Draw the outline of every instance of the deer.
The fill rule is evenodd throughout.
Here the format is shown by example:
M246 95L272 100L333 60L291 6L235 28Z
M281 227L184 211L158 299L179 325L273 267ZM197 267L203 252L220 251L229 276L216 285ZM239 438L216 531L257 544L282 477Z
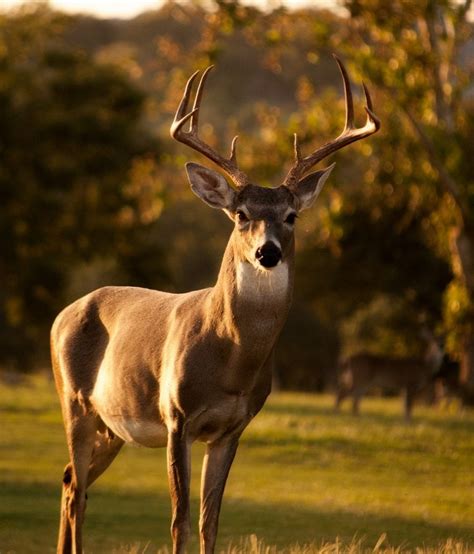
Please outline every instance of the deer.
M418 395L427 390L434 385L443 361L444 353L434 336L426 329L422 329L420 333L421 337L425 343L425 349L423 355L419 357L391 357L362 352L342 359L339 364L339 370L335 403L335 410L339 411L342 403L347 396L352 396L352 413L357 416L360 411L360 402L362 398L370 389L379 388L391 390L403 391L404 405L404 417L406 421L411 421L413 406Z
M336 57L345 90L346 121L343 133L306 156L301 155L298 137L294 136L294 162L282 184L273 188L256 185L238 166L235 137L227 158L200 138L198 120L205 82L213 65L189 78L170 129L171 137L206 157L231 178L232 186L220 172L190 161L185 165L191 189L206 205L224 212L234 222L214 287L177 294L129 286L108 286L96 290L70 304L56 318L51 329L51 357L56 386L60 399L70 460L64 469L57 553L80 554L83 549L82 529L88 489L109 466L125 443L167 448L167 469L171 502L172 554L184 554L190 531L190 455L193 442L202 441L206 446L202 469L199 526L201 554L214 553L219 515L226 482L243 430L261 409L271 389L273 351L289 310L293 292L295 244L294 230L297 214L311 207L335 165L309 173L312 167L337 150L377 132L380 126L368 90L364 84L367 117L364 126L355 127L351 84L343 63ZM191 109L195 79L200 74Z

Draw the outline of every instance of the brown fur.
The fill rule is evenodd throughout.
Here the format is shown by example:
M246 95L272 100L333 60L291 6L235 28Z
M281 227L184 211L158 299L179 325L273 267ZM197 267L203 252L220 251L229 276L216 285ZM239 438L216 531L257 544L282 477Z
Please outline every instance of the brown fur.
M126 441L152 447L167 446L170 486L173 506L172 529L174 553L184 552L189 526L189 466L190 446L196 439L208 444L204 467L200 528L203 553L213 553L219 509L226 478L242 431L261 408L271 388L271 358L274 345L286 319L292 296L294 259L294 227L284 222L288 211L296 211L300 200L286 188L264 189L251 185L238 192L224 191L227 201L222 206L235 221L235 227L227 246L215 287L182 294L174 294L133 287L105 287L88 294L63 310L54 323L51 335L53 369L62 406L71 461L64 474L72 477L64 480L58 552L82 552L81 530L86 500L86 489L109 465ZM255 249L270 238L281 244L282 260L274 269L263 269L255 259ZM236 209L245 209L250 219L247 223L238 222ZM206 198L207 190L198 192Z

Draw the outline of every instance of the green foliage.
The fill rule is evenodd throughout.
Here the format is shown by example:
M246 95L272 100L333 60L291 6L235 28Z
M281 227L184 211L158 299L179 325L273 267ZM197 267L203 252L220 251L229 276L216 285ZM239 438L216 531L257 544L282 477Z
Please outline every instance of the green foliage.
M357 121L363 116L360 82L366 80L383 127L380 133L337 154L337 166L315 208L298 221L297 277L294 308L280 345L277 363L285 387L314 388L329 381L341 341L341 324L382 295L406 306L410 329L417 324L417 313L423 313L429 325L459 338L447 341L458 358L466 327L445 308L451 305L446 287L453 276L469 291L466 266L453 251L451 236L463 217L466 230L472 222L472 171L474 115L469 86L470 25L463 2L348 0L338 13L310 8L292 11L282 8L263 10L234 1L171 3L129 21L104 21L84 16L66 17L41 6L1 16L0 79L1 212L2 275L8 285L1 294L2 357L25 367L29 355L40 343L46 348L45 332L54 313L67 301L104 283L127 283L182 291L212 284L230 228L224 218L200 205L190 193L182 167L194 154L169 140L168 127L187 77L196 69L215 62L202 107L201 135L223 153L238 132L238 162L257 183L274 186L280 182L292 160L292 135L297 131L304 155L339 133L345 120L340 76L330 54L334 51L345 59L354 87ZM393 329L376 349L399 351L406 340ZM148 130L163 138L167 154L157 163ZM380 311L380 325L387 323Z
M276 545L280 551L295 544L350 543L361 539L367 548L373 549L382 534L387 533L384 545L403 546L404 551L420 548L435 549L450 538L472 550L473 542L472 466L474 417L472 413L444 413L421 406L416 406L414 422L410 425L403 424L401 399L365 399L363 415L356 419L347 413L334 415L333 399L326 395L285 394L271 394L269 401L244 434L226 488L220 522L218 552L226 552L230 542L236 548L241 537L254 533L268 545ZM0 484L3 500L0 504L0 543L3 550L30 553L53 551L57 532L62 472L68 457L57 396L52 381L34 375L20 386L0 384L0 412L2 416L2 432L0 436ZM170 544L169 531L170 512L165 450L125 447L112 465L90 489L86 516L85 551L109 553L138 542L150 553ZM190 554L197 552L197 518L200 470L204 450L201 444L193 446L191 499L193 530Z
M299 293L293 304L288 319L276 349L274 370L275 384L286 390L308 390L319 391L323 390L334 381L335 375L333 369L338 356L339 344L338 338L331 323L320 318Z
M2 286L0 309L1 340L0 361L26 369L36 355L47 347L47 328L54 315L65 303L64 292L77 263L84 263L111 253L113 248L119 265L131 256L126 248L141 228L127 217L127 210L138 216L140 210L139 195L126 186L134 178L130 173L133 159L156 149L140 125L145 96L115 67L97 63L80 48L67 47L63 39L68 20L42 6L0 18L0 238Z
M459 358L459 354L462 349L462 344L463 338L467 335L473 336L474 330L472 323L474 307L470 300L468 292L464 284L458 279L453 279L445 291L443 307L444 309L444 319L447 333L446 344L448 351L454 356Z
M411 304L400 297L381 296L376 297L367 305L360 308L349 316L341 325L341 334L343 347L341 353L345 357L365 352L386 356L397 357L418 356L422 355L421 327L422 323L419 312L414 313Z
M472 55L472 23L467 15L472 2L426 0L422 2L397 1L389 4L378 0L349 0L344 3L351 15L351 23L345 47L361 74L366 75L376 84L385 102L384 107L395 116L385 119L386 140L375 143L375 154L379 160L386 160L387 147L392 143L402 164L392 162L391 183L409 187L414 203L429 203L432 209L423 215L425 231L430 231L429 247L449 261L455 278L446 296L443 320L444 331L449 334L448 345L453 355L463 360L463 371L474 389L474 352L473 343L474 313L469 309L458 319L451 309L457 303L453 301L462 282L468 306L474 303L474 289L472 253L474 249L474 216L472 163L472 135L474 128L474 106L469 97L472 69L463 57ZM379 183L388 182L380 166L369 178Z

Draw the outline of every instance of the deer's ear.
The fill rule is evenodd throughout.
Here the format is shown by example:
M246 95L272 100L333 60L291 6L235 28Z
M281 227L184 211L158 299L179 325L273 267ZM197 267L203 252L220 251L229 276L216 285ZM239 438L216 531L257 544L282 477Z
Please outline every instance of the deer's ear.
M236 193L228 184L224 177L219 173L213 170L192 162L190 162L185 165L191 188L194 193L206 203L212 207L227 210L231 209L233 205Z
M335 165L335 162L332 165L325 169L314 172L308 175L298 182L295 193L299 201L299 211L302 211L310 207L318 196Z

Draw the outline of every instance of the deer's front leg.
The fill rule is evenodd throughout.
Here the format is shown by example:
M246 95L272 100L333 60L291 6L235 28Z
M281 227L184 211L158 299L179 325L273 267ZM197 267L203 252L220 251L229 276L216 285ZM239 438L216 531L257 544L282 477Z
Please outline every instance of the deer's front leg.
M208 445L205 456L202 473L201 488L201 501L200 520L201 554L213 554L215 545L218 525L218 521L222 498L226 482L238 445L238 437L234 437L223 442Z
M190 518L189 497L190 475L190 461L191 445L189 440L183 433L183 429L180 424L177 428L169 432L168 439L167 457L168 465L168 474L172 506L172 516L171 531L173 542L173 554L184 554L186 550L186 545L190 532Z

